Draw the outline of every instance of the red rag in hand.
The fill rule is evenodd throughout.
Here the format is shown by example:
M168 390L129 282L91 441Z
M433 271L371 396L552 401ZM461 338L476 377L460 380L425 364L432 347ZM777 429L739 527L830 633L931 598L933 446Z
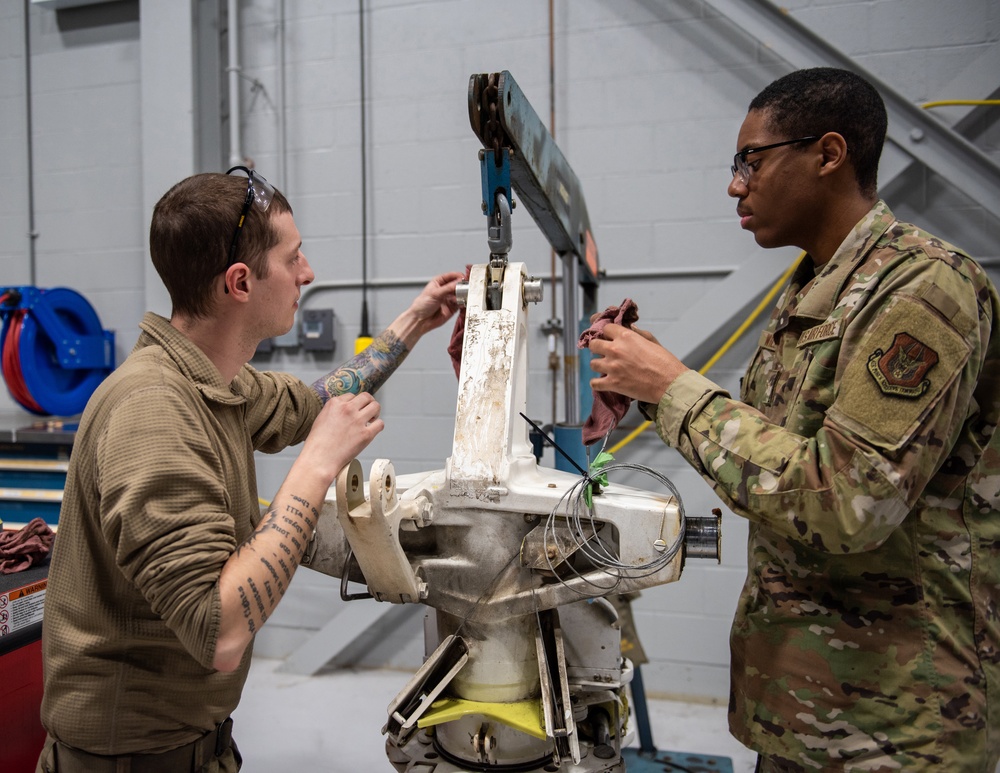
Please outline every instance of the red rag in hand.
M466 319L466 310L464 306L459 310L447 350L457 377L460 377L461 364L461 360L464 338L464 330ZM468 282L471 272L471 264L466 266L465 281Z
M50 552L55 535L43 519L36 517L19 530L0 530L0 574L8 574L24 570L37 563L41 562Z
M628 411L632 402L631 398L617 393L604 391L594 391L592 410L582 429L582 438L585 445L590 446L613 430ZM620 306L611 306L596 316L591 326L580 335L577 345L579 349L588 348L593 339L601 337L604 327L612 322L630 328L639 320L637 305L627 297Z

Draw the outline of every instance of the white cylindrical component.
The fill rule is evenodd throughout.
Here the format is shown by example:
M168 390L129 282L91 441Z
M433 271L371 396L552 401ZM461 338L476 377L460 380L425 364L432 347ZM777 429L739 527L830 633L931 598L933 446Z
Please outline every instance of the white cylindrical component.
M469 646L470 658L467 664L456 676L449 687L449 692L456 696L470 701L507 703L539 697L540 681L535 639L537 621L534 615L506 619L495 624L468 620L463 623L451 616L439 612L438 620L439 632L451 633L450 627L458 622L462 627L462 634Z

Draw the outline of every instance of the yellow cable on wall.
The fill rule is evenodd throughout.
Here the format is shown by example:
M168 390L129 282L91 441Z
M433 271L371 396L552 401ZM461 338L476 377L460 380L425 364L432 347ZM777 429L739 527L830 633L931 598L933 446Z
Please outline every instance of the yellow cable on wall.
M985 100L942 100L923 103L921 107L926 109L944 106L992 106L1000 105L1000 100L994 99L989 99Z

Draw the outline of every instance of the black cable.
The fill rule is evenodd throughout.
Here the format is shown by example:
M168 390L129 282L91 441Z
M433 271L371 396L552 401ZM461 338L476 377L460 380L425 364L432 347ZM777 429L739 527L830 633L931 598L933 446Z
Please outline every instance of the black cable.
M370 592L348 593L349 576L352 563L360 569L360 565L357 561L354 555L353 549L349 549L342 571L340 589L340 596L343 601L350 601L375 598Z
M33 116L32 109L32 97L30 17L31 4L30 0L24 0L24 35L26 114L26 141L25 145L27 172L27 204L28 224L30 285L37 286L36 275L36 258L35 241L37 237L36 230L34 182Z
M361 160L361 215L362 267L362 296L360 337L370 337L367 297L368 284L367 279L367 243L368 239L367 218L367 189L366 114L365 55L364 26L364 0L359 0L359 44L360 76L360 124L361 136L360 140Z
M556 443L554 439L547 434L539 425L529 418L522 412L518 414L531 426L557 451L579 471L582 476L588 478L588 472L581 467L573 458Z

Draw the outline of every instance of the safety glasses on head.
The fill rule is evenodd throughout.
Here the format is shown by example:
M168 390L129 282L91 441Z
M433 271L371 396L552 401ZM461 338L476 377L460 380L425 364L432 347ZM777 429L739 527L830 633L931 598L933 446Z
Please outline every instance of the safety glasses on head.
M241 173L247 175L247 192L240 216L230 245L226 267L227 271L236 261L237 249L240 235L251 206L255 203L262 213L267 211L274 194L274 188L261 176L253 170L245 166L232 166L226 174Z

